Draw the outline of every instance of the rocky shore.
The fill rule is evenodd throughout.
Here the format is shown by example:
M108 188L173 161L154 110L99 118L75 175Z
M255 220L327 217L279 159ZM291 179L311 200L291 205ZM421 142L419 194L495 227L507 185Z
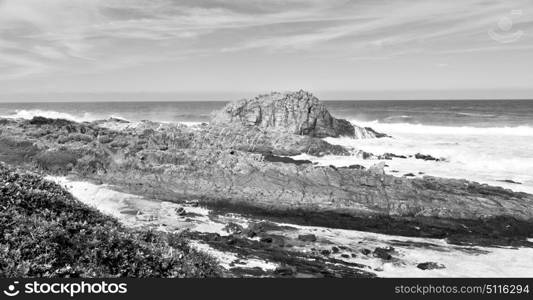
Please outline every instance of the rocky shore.
M445 238L458 243L515 244L527 243L526 238L533 236L533 195L521 193L464 180L448 179L425 176L420 178L398 177L385 174L380 166L367 169L357 167L339 168L313 165L310 161L289 159L285 157L305 153L317 156L330 154L350 156L350 151L342 146L329 144L322 137L348 136L354 138L388 138L385 133L378 133L371 129L353 126L346 120L335 119L315 97L307 92L275 93L232 103L214 114L212 122L192 127L147 121L135 123L116 119L82 123L39 117L28 120L0 119L0 161L46 174L65 175L82 180L110 184L120 190L147 197L176 202L195 200L208 207L295 222L301 224L361 230L392 234ZM419 154L417 158L427 160L439 159Z

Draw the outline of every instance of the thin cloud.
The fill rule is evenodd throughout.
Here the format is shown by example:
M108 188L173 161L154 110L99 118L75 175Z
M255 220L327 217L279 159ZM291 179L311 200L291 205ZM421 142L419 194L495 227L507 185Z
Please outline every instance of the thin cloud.
M526 50L533 46L533 2L529 0L457 0L451 1L429 0L385 0L379 1L311 0L93 0L4 0L0 2L0 65L2 72L0 79L9 80L61 72L66 74L95 73L152 63L171 62L200 56L211 57L219 62L224 60L225 55L252 53L256 55L294 53L325 59L344 58L348 61L384 60L422 53L441 55L500 50ZM518 43L502 46L488 36L487 31L498 25L498 21L514 9L519 9L524 13L512 24L526 33Z

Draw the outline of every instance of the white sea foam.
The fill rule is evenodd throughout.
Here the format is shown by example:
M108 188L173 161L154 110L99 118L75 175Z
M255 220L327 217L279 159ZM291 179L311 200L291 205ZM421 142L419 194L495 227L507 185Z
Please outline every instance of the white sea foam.
M54 119L64 119L76 122L90 122L100 120L106 120L111 118L124 120L125 121L131 121L117 114L95 114L87 112L76 114L64 112L50 110L46 110L36 109L27 110L21 109L23 110L15 110L12 114L0 115L0 118L17 119L31 119L38 116ZM193 127L202 124L202 122L191 122L193 121L176 122L152 120L153 121L165 124L181 124L185 125L189 127ZM119 129L122 127L131 127L136 126L136 122L132 122L132 124L124 125L113 125L117 127L112 129Z
M318 242L311 246L323 249L330 249L332 244L345 246L357 252L362 248L371 249L378 247L386 248L395 243L401 242L394 246L395 252L393 256L399 258L401 261L385 261L371 256L359 255L347 258L341 256L343 251L336 254L331 254L334 258L371 267L371 272L376 272L379 277L529 277L533 275L533 248L490 247L460 246L449 244L443 239L407 237L351 230L327 228L312 226L304 226L282 223L278 224L298 228L294 232L293 237L303 234L315 234ZM418 269L417 264L426 262L434 262L445 265L445 269L425 270Z
M434 135L435 134L466 135L482 135L480 136L492 135L503 136L501 135L520 136L533 136L533 127L527 126L505 127L482 127L460 126L442 126L406 123L382 123L378 121L364 122L365 121L352 120L351 122L359 126L366 127L371 127L377 131L389 134L392 132L401 133Z
M386 161L388 173L400 176L407 173L412 173L419 176L428 175L452 178L462 178L507 188L517 191L533 193L533 148L533 135L530 127L514 127L513 130L502 128L447 127L406 124L401 123L389 124L356 122L357 125L369 126L379 131L390 135L394 138L366 139L361 140L348 138L325 138L330 143L340 145L356 150L362 150L378 155L386 153L393 153L399 155L412 156L419 153L445 159L442 161L425 161L412 157L405 159L396 158ZM315 157L302 155L296 158L303 159L308 159L323 165L346 166L354 164L359 164L367 167L378 162L378 160L365 160L358 156L335 156ZM518 183L507 182L513 181Z
M0 116L0 117L4 118L19 119L31 119L38 116L55 119L64 119L73 121L78 122L88 122L108 118L112 118L125 119L121 117L114 115L110 115L106 117L101 116L92 114L87 112L79 114L74 114L63 112L48 110L33 109L31 110L17 110L11 114Z

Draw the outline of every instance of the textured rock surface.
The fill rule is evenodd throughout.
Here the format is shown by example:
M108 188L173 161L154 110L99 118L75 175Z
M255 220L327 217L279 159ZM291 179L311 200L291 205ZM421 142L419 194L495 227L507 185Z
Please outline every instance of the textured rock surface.
M28 121L10 121L4 125L0 134L0 157L7 157L6 161L22 164L51 173L76 175L81 178L112 184L131 192L173 201L199 199L205 204L228 206L244 206L260 210L293 213L315 213L318 217L332 214L374 220L378 217L390 217L402 220L428 218L459 221L446 223L442 226L461 230L464 220L484 220L490 218L505 217L528 222L533 221L533 196L463 180L430 177L418 178L399 178L374 170L322 167L305 164L264 161L264 149L275 153L287 150L274 144L268 135L246 135L211 126L191 128L147 122L118 131L107 129L98 124L47 122L41 120L38 125ZM279 136L290 141L294 135ZM508 223L501 221L503 231ZM533 226L525 228L533 233ZM340 221L338 227L347 226ZM298 152L293 146L289 151Z
M281 131L288 132L300 135L307 135L315 137L331 137L346 136L360 138L373 138L380 134L370 129L354 126L346 120L334 118L328 111L325 105L321 103L318 99L310 93L303 91L291 93L273 93L259 96L230 103L212 117L212 124L230 124L246 126L256 126L260 128L276 131Z

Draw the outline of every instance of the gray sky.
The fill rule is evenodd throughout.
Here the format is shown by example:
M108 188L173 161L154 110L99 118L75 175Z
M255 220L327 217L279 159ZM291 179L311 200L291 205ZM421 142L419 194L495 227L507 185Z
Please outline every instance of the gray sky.
M267 91L306 89L328 99L493 98L533 98L533 0L327 0L21 0L0 0L0 99L46 98L50 95L78 95L84 93L137 93L137 97L156 93L176 100L248 96Z

